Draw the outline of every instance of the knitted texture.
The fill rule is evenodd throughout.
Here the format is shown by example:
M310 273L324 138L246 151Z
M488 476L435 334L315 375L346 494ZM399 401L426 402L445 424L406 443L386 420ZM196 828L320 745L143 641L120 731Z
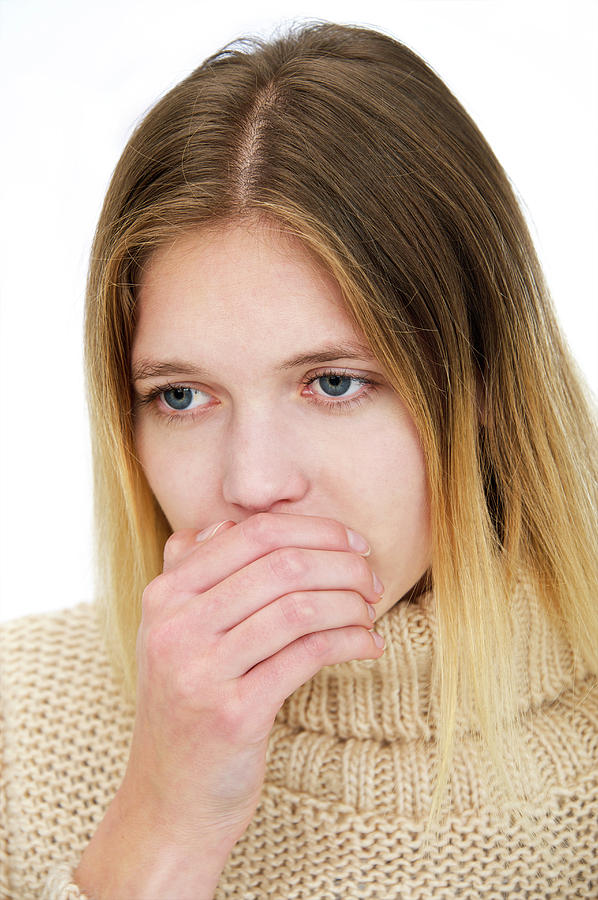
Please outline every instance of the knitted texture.
M512 599L516 635L514 649L534 799L535 837L529 839L516 816L497 799L487 763L473 735L462 733L450 771L451 812L425 853L423 821L430 805L439 711L430 689L436 630L433 596L428 595L411 604L398 603L375 624L387 643L381 659L356 661L325 667L287 699L276 719L269 743L265 785L252 822L229 856L214 900L480 900L598 899L598 694L593 677L574 663L568 644L549 626L537 601L522 588ZM78 900L84 897L68 879L117 789L125 770L134 711L121 697L104 654L92 606L84 604L62 612L20 619L2 627L2 822L0 828L0 888L2 900Z

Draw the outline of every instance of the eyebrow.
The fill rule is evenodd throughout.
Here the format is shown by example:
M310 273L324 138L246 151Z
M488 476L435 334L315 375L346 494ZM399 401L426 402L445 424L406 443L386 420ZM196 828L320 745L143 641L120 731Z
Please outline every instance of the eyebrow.
M368 361L374 360L370 348L362 344L350 342L335 346L327 345L313 352L297 355L283 362L277 367L278 371L289 370L307 365L314 365L346 358L353 358ZM160 361L141 358L133 365L131 370L133 383L154 377L172 375L179 373L202 378L210 375L209 371L185 360L175 359Z

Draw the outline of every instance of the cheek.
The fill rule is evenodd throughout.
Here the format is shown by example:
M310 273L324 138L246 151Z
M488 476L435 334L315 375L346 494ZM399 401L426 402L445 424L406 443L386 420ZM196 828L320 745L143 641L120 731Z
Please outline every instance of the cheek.
M373 495L377 497L378 506L388 517L388 524L400 525L403 532L406 526L420 530L429 520L429 492L424 460L419 445L408 442L401 442L388 448L388 452L372 458L368 481Z
M213 463L207 455L202 455L200 446L193 445L192 449L182 435L164 435L155 433L150 424L142 424L135 428L135 440L136 448L146 479L173 531L188 527L196 527L199 515L205 516L216 481L216 473L212 471Z
M430 563L430 518L428 481L424 457L415 427L410 423L405 427L395 430L389 429L379 434L378 439L371 442L368 463L361 480L363 502L373 511L375 540L380 566L388 578L393 577L396 570L407 582L405 589L421 576Z

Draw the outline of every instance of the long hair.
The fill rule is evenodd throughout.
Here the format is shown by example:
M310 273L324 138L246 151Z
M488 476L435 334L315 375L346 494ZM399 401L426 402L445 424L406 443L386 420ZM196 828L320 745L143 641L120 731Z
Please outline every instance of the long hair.
M544 608L591 672L598 672L597 436L595 410L560 332L529 233L508 178L475 124L434 71L401 42L375 30L317 21L293 27L269 40L241 38L214 54L158 102L134 131L113 174L93 244L86 305L85 350L95 481L97 589L112 657L129 691L135 684L135 645L143 589L162 569L162 553L170 528L149 487L135 452L130 352L136 317L136 290L143 267L157 248L192 229L251 217L267 219L298 238L327 267L342 288L348 313L360 328L418 426L430 488L432 543L431 577L437 611L438 643L435 676L443 716L438 734L439 760L433 814L440 810L462 707L466 704L498 771L505 774L504 758L518 706L511 652L509 597L521 572L531 582Z

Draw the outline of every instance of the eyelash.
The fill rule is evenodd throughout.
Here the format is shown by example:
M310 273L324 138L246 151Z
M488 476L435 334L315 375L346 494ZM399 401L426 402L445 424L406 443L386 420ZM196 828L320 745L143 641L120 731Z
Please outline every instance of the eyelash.
M311 375L302 381L302 385L309 386L322 378L331 377L348 377L362 385L367 386L368 390L351 399L335 401L319 399L314 401L317 405L322 405L335 414L346 412L350 408L355 408L365 401L371 399L380 386L377 382L364 376L356 376L344 370L326 370L315 375ZM165 420L166 424L178 424L195 420L197 416L203 414L206 408L200 408L190 413L167 413L160 410L156 402L163 393L172 390L197 390L188 385L179 383L168 383L156 387L144 394L140 395L134 405L134 411L146 406L156 415Z

